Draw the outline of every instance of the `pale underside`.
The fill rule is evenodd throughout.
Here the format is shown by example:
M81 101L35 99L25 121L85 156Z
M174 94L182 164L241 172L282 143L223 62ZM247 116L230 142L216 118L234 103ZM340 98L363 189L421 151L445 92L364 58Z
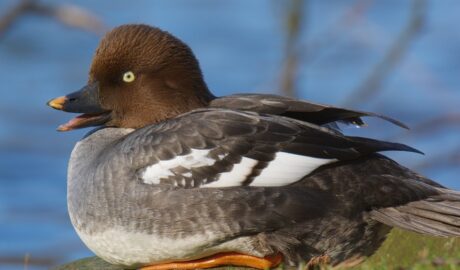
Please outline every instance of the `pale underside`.
M260 246L256 251L255 247L257 240L253 237L241 237L222 243L217 242L219 236L211 231L204 234L196 234L178 239L174 238L160 237L156 235L136 232L129 232L122 228L112 228L101 233L88 235L82 232L78 232L79 236L86 245L100 257L109 262L115 264L136 267L161 263L182 261L186 261L205 257L216 253L233 251L255 256L263 257L269 254L272 250L266 250L266 253L261 253Z

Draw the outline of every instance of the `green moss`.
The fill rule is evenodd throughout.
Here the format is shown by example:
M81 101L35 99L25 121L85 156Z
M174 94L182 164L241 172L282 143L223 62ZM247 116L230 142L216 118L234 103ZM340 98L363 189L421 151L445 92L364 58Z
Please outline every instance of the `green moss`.
M412 269L416 270L429 269L460 269L460 238L444 238L425 236L410 232L394 229L390 234L380 249L372 256L359 266L352 268L354 270L381 269Z
M363 263L350 269L355 270L395 270L399 269L422 270L446 269L444 270L460 270L460 238L441 238L425 236L396 229L390 233L388 238L377 252ZM122 268L111 265L96 257L92 257L75 261L65 265L55 268L54 270L121 270ZM227 269L236 270L245 268L235 268L225 267L220 270Z

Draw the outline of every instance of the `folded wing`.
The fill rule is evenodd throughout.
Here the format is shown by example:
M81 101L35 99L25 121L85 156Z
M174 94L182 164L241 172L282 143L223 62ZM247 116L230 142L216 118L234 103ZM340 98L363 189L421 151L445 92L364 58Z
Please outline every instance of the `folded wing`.
M393 150L419 152L405 145L357 137L347 137L336 131L313 124L282 116L260 114L252 112L223 109L206 108L194 111L156 125L147 127L132 133L116 146L126 159L137 179L147 184L168 185L187 188L201 187L260 186L282 186L294 183L321 166L341 160L350 160L375 152Z

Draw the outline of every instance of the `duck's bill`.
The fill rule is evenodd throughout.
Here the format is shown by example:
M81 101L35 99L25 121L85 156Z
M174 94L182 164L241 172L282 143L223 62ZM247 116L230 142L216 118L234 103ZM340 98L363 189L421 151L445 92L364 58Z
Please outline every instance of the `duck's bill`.
M59 131L67 131L86 127L102 125L109 121L111 113L101 107L99 100L98 89L98 85L96 81L87 85L80 90L71 94L53 99L48 102L47 105L55 109L67 112L80 113L84 113L61 125L56 129Z

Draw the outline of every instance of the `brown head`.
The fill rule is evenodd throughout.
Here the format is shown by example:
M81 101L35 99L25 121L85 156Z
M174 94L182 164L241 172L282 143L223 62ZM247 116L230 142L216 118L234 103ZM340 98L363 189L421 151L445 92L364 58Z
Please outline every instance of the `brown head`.
M167 32L147 25L124 25L111 30L101 41L95 53L89 74L88 84L79 91L47 102L53 108L69 112L84 113L61 126L57 130L65 131L83 127L100 125L130 128L138 128L165 120L194 109L206 106L213 98L204 81L198 62L190 48L184 43Z

